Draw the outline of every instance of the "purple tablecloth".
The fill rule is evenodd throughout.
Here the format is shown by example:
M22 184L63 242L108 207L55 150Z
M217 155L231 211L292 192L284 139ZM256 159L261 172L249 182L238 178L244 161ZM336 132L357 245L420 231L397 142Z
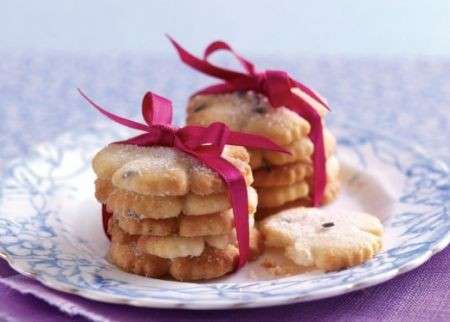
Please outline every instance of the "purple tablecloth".
M71 320L71 316L77 320L108 321L212 321L276 321L311 321L315 320L328 321L346 321L350 320L371 321L379 320L388 321L450 321L450 247L430 259L427 263L411 272L406 273L390 281L377 286L333 298L311 302L270 308L220 311L194 311L132 308L120 305L105 304L83 299L77 296L53 291L26 277L16 274L2 260L0 267L2 277L0 281L0 317L12 316L18 321L28 321L32 315L34 321L62 321ZM34 294L45 298L45 302L33 296L24 294Z
M89 125L95 113L82 104L74 89L79 86L89 89L89 93L106 106L124 107L129 115L135 113L142 93L150 88L173 99L176 107L176 119L180 124L183 117L183 108L187 95L208 81L203 78L199 78L175 61L141 57L118 56L102 57L55 55L12 55L0 53L0 154L0 174L10 158L27 157L35 144L49 140L68 129L82 128ZM175 321L222 320L259 321L338 320L441 321L450 321L450 248L446 248L421 267L378 286L333 298L307 303L270 308L226 311L187 311L144 309L100 303L53 291L9 269L6 263L0 260L0 321L61 321L72 320L117 321ZM330 125L342 122L338 110L351 108L355 123L372 124L389 135L401 136L424 146L435 156L450 164L448 141L450 134L450 62L344 60L303 60L261 62L257 65L279 67L295 72L301 70L301 79L316 88L328 98L335 112L330 115ZM450 187L441 187L449 191Z

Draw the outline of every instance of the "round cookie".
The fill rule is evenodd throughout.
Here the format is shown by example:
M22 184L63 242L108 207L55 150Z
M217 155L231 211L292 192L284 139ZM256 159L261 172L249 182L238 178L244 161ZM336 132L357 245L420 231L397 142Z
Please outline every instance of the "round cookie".
M264 234L266 246L283 248L286 256L300 266L309 267L313 266L326 271L336 270L360 264L372 257L381 250L383 229L381 222L375 217L365 213L345 211L339 212L314 208L304 208L300 207L283 211L263 220L260 224L260 231Z
M305 181L301 181L290 185L277 187L265 188L257 188L259 202L258 203L258 208L268 208L277 207L282 205L288 202L308 196L309 192L309 186Z

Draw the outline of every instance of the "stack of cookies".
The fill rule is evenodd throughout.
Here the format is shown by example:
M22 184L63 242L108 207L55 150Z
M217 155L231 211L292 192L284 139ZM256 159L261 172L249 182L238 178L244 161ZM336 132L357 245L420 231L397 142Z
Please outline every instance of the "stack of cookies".
M152 147L143 147L119 144L111 144L97 153L93 161L93 167L97 177L95 184L97 200L103 204L112 215L108 224L108 232L112 238L109 255L112 262L125 271L151 277L171 276L177 280L199 280L219 277L234 270L238 254L234 225L234 219L225 184L217 174L190 156L173 148L156 146ZM250 185L253 181L248 152L243 148L226 146L222 155L242 173L248 186L248 193L250 236L250 246L254 256L260 251L260 243L259 234L254 227L253 215L257 205L257 194Z
M312 157L314 146L308 135L311 128L310 124L296 113L284 107L276 108L272 107L265 96L251 91L245 91L228 94L208 95L196 95L190 99L187 110L187 123L193 125L206 125L218 121L227 124L232 130L261 135L266 137L288 150L291 154L286 154L270 151L250 150L250 164L253 171L254 183L259 198L258 207L258 215L267 215L289 207L300 205L310 205L313 186L313 172ZM327 184L324 195L323 203L329 203L337 197L340 187L338 176L339 172L339 163L334 155L336 144L334 136L324 127L324 141L326 158ZM322 123L327 110L319 103L311 99L310 103L322 117ZM297 95L304 95L300 91Z

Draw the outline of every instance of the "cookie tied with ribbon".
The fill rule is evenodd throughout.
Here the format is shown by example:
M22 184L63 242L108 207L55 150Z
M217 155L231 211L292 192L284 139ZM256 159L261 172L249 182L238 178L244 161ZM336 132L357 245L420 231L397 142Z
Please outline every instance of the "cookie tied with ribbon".
M268 103L275 109L284 107L294 112L309 123L310 127L308 136L313 145L313 149L311 158L314 171L310 186L312 190L310 194L312 198L312 204L317 207L323 202L325 188L327 184L326 165L326 153L324 143L324 130L321 117L317 107L328 111L328 105L318 94L303 84L295 80L284 71L274 70L257 71L252 63L238 54L226 43L222 41L215 41L206 48L202 59L194 56L179 45L176 41L169 37L180 58L185 64L202 73L220 79L221 83L209 86L195 93L192 97L199 95L215 95L246 92L251 91L262 95L268 99ZM241 72L223 68L215 65L208 61L209 56L218 51L225 51L232 54L243 68L245 72ZM261 114L264 110L253 108ZM268 194L273 195L273 191L267 191ZM257 191L259 195L264 192Z
M116 142L99 152L93 162L98 178L96 184L96 196L103 204L103 219L105 232L110 233L115 230L121 232L112 236L113 249L120 253L117 262L125 270L155 277L169 272L176 278L182 280L204 279L219 276L221 273L199 272L189 260L201 261L202 254L215 254L220 266L225 268L230 248L220 247L233 228L228 222L228 208L232 209L239 253L238 267L242 267L247 261L249 254L249 208L256 208L256 195L248 184L252 173L248 165L239 160L240 156L222 157L229 146L235 146L285 152L283 148L264 137L232 131L223 123L213 123L207 127L199 126L172 127L172 106L169 100L150 92L143 97L142 114L145 123L136 122L111 113L94 102L79 89L80 94L96 109L111 120L124 126L145 132L127 140ZM157 258L158 264L157 269L149 271L149 265L138 265L144 260L124 247L125 243L136 246L148 256ZM187 176L195 177L198 188L193 194L183 180ZM213 176L219 176L224 186L223 193ZM135 179L146 171L146 182ZM201 227L202 219L208 217L209 226ZM159 173L152 168L156 163L162 169ZM187 273L185 267L190 265L194 268ZM185 158L196 161L196 165L187 162ZM132 235L137 230L144 236ZM208 236L203 236L200 230L204 233L209 229ZM248 179L243 175L248 167ZM157 190L163 193L152 194ZM168 153L172 158L166 160ZM168 269L161 271L161 266ZM129 262L123 259L130 257ZM173 169L168 163L174 164ZM127 192L123 187L129 187Z

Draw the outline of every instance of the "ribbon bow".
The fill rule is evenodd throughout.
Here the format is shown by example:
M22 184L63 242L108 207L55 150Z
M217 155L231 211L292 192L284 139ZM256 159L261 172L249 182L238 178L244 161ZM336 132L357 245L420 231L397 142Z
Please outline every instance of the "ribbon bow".
M246 182L239 170L221 156L225 145L237 145L251 148L264 149L282 152L287 152L282 148L269 140L260 136L230 131L225 124L217 122L207 127L195 126L187 126L179 128L172 127L172 106L170 101L149 91L144 97L142 104L142 113L145 124L139 123L116 115L99 106L79 90L80 94L93 106L103 114L115 122L133 129L144 131L145 133L117 143L144 146L150 146L155 145L173 147L194 157L218 173L227 185L230 199L233 210L239 250L239 258L238 267L242 267L246 263L249 251L248 201ZM104 226L108 218L104 216L103 220ZM105 215L105 209L103 205L103 212Z
M174 40L168 36L177 51L180 58L184 63L196 70L213 77L221 79L225 82L207 87L193 94L215 94L228 93L236 91L251 90L262 94L266 96L273 107L276 108L284 106L295 112L310 123L311 129L309 136L314 145L314 149L312 158L314 167L313 182L313 206L319 206L323 196L326 183L325 157L323 135L323 128L320 116L316 110L306 101L299 96L292 92L292 88L298 88L314 100L328 109L328 105L315 92L299 82L293 79L284 71L268 70L257 73L253 64L238 54L226 43L222 41L217 41L210 44L205 50L203 59L197 58L184 49ZM244 68L245 73L235 71L216 66L212 64L208 61L208 57L215 52L221 50L230 52Z

